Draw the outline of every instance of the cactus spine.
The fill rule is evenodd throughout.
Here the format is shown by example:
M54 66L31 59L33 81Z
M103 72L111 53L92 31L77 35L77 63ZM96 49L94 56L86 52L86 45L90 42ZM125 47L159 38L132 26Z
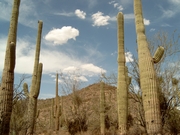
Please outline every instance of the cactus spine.
M59 118L60 112L59 101L58 88L58 72L56 75L56 106L55 104L56 111L56 113L55 126L57 132L59 129Z
M101 135L105 135L105 99L104 86L104 82L101 81L100 84L100 127Z
M40 89L41 80L42 70L43 64L41 63L39 63L40 48L41 40L41 36L43 23L42 21L38 21L38 31L36 47L35 57L34 68L33 72L31 88L29 93L28 94L29 101L28 104L28 118L29 126L27 134L30 135L34 134L33 133L35 123L37 106L37 99L39 95Z
M126 135L127 133L127 123L128 109L127 88L126 78L125 69L125 60L124 43L124 17L122 12L119 12L117 16L118 30L118 56L117 60L118 64L118 72L117 89L117 96L118 114L118 131L120 135Z
M13 96L14 82L14 70L15 66L16 44L16 37L18 21L19 9L20 4L20 0L14 0L11 18L10 25L7 42L5 58L4 64L4 68L2 74L2 81L0 87L0 100L1 98L0 105L0 135L7 135L9 134L9 130L10 120L12 109Z
M134 0L134 5L135 21L137 37L138 51L139 62L140 80L141 88L142 92L143 106L144 108L146 125L147 133L152 135L157 134L161 134L162 127L161 126L160 106L159 100L158 97L157 83L156 76L154 68L154 62L150 54L150 52L148 48L148 45L145 33L145 28L143 23L143 19L142 10L141 0Z

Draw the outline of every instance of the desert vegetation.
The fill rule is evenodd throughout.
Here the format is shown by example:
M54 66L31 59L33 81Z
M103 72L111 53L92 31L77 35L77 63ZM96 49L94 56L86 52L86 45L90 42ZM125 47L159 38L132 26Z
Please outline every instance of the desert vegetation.
M41 79L43 68L43 64L39 62L41 41L41 35L44 21L38 20L38 28L36 48L35 52L34 69L32 75L32 80L29 92L29 87L26 82L26 76L22 77L17 87L14 87L14 77L16 41L16 37L20 0L14 0L6 51L5 59L0 88L0 135L88 135L143 135L176 135L180 134L180 111L179 70L179 58L172 62L172 58L179 56L180 48L178 43L179 37L175 31L171 38L166 32L158 32L152 39L146 37L145 29L143 19L141 0L134 0L135 25L137 37L138 56L133 58L135 60L127 64L125 59L124 34L124 16L122 12L117 13L117 48L118 56L117 61L118 65L117 69L118 73L108 76L102 73L97 82L86 87L80 89L81 82L73 78L68 78L64 77L63 73L56 73L56 86L55 90L56 94L54 98L48 99L38 99L41 83ZM59 86L58 78L64 81ZM61 91L61 96L58 92Z

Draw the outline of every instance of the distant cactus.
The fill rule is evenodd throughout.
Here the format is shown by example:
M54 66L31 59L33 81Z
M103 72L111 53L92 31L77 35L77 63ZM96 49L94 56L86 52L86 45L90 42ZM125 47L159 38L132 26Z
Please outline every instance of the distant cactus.
M16 57L15 59L16 45L16 37L18 21L19 9L20 4L20 0L14 0L12 11L8 36L6 50L5 56L4 67L2 74L2 79L0 87L0 100L1 98L0 105L0 135L8 135L9 133L10 119L12 111L13 94L14 84L14 73L15 63Z
M100 86L100 129L101 135L105 135L105 99L104 86L104 82L101 81Z
M138 51L139 65L140 77L140 81L142 93L143 105L145 114L146 128L148 134L150 135L161 134L162 128L160 112L160 107L159 96L158 94L156 74L154 68L154 61L150 54L146 37L145 32L145 28L143 23L143 19L142 10L141 0L134 0L134 7L135 21L137 37ZM159 61L159 57L157 58L158 60L156 61Z
M57 132L59 129L59 120L60 110L59 101L58 88L58 72L56 75L56 103L55 107L56 111L55 112L56 114L55 119L56 117L55 122L55 127Z
M53 131L54 129L54 98L50 99L52 100L51 103L50 117L50 127Z
M37 40L35 56L34 67L33 73L32 80L31 88L29 93L27 93L29 99L28 106L28 118L29 126L27 134L30 135L34 134L33 133L36 116L37 104L37 99L39 95L40 89L41 79L43 64L41 63L39 63L40 48L41 40L41 36L43 23L42 21L38 21L38 31Z
M128 134L127 133L127 125L128 107L128 100L127 93L128 95L127 88L126 76L125 69L125 60L124 43L124 17L122 12L119 12L117 16L118 36L118 59L117 57L118 65L118 72L117 89L117 95L118 113L118 130L119 134L124 135Z
M65 119L64 121L64 117L63 104L63 96L61 96L61 98L59 99L61 99L60 112L60 126L62 127L64 123Z

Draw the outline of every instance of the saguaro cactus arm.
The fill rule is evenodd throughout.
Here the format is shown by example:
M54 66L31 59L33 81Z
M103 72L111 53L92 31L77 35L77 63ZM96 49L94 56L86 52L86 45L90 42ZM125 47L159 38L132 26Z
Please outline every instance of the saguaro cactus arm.
M162 58L164 53L164 47L160 46L159 46L154 54L153 59L154 63L158 63Z
M42 74L43 64L41 63L39 63L38 68L37 74L37 78L36 82L35 91L33 91L33 95L31 95L35 98L39 98L38 97L40 91L41 81Z
M23 85L23 90L26 97L29 97L28 85L29 84L25 83Z

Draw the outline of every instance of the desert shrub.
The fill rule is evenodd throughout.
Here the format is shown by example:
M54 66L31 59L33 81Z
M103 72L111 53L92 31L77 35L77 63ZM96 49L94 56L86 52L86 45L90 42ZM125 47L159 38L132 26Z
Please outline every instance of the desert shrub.
M82 116L78 115L80 116L73 118L75 119L69 120L68 119L67 124L68 132L72 135L74 135L79 132L83 132L87 131L88 127L87 123L87 119L86 115L80 115Z

